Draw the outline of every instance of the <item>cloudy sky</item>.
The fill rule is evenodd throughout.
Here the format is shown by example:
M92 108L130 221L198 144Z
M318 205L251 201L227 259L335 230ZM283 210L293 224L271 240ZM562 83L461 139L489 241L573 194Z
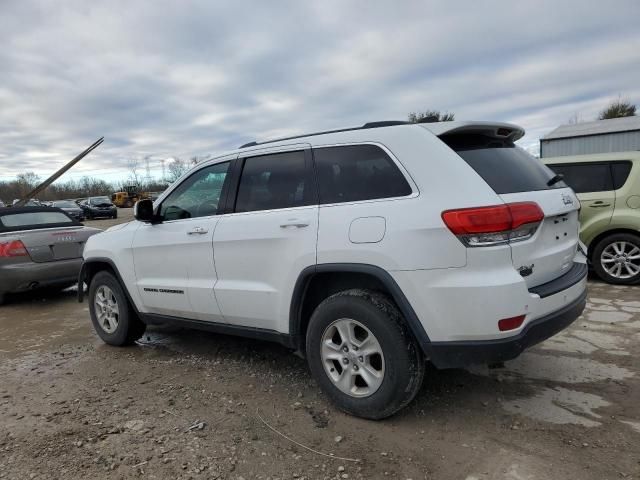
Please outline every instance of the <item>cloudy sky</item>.
M103 134L106 143L75 167L66 178L92 174L111 180L126 177L129 158L150 159L152 174L159 175L159 159L209 154L234 148L248 141L329 128L352 126L375 120L404 119L409 111L437 109L455 112L457 119L510 121L523 125L528 132L521 145L535 149L539 137L574 116L590 121L604 105L620 96L640 105L640 1L474 1L271 1L64 1L1 0L0 13L0 181L30 169L44 177Z

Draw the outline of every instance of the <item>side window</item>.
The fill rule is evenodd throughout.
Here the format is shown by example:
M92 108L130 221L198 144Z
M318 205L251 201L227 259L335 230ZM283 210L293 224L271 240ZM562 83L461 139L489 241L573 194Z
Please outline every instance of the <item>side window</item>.
M613 182L610 167L608 163L590 163L588 164L564 164L548 165L552 170L564 176L564 182L569 186L577 193L600 192L613 190Z
M243 168L238 189L235 212L244 212L288 208L311 204L311 190L306 181L307 174L304 151L296 151L252 157L246 159Z
M314 158L318 175L320 204L338 203L405 196L411 194L411 188L402 173L385 152L380 147L373 145L355 145L351 146L322 147L314 149Z
M613 178L613 188L616 190L622 188L626 181L630 173L632 167L632 163L628 161L622 161L618 162L612 162L611 166Z
M209 216L217 214L222 188L231 162L225 162L209 166L199 170L185 180L163 200L159 213L165 221Z

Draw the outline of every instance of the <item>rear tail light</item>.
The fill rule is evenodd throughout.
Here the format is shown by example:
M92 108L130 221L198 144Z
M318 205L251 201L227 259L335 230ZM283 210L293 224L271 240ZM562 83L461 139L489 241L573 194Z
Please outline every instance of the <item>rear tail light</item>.
M464 244L469 247L490 246L525 240L533 236L544 216L540 207L534 202L520 202L501 205L450 210L442 212L442 219L447 226L460 240Z
M28 253L22 241L18 240L13 240L15 241L0 243L0 257L13 257L28 256Z
M519 316L503 319L498 321L498 327L500 331L504 331L513 330L519 328L522 324L524 320L526 315L519 315Z

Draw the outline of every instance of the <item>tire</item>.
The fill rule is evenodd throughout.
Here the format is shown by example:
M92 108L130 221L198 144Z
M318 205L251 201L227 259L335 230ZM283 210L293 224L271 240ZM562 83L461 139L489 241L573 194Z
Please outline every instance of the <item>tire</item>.
M118 217L117 211L112 217L113 219L117 219Z
M127 200L125 204L125 208L132 208L133 206L133 202L131 200Z
M629 285L633 284L640 283L640 236L628 233L617 233L605 237L597 243L593 251L592 258L592 264L596 273L603 281L613 284ZM621 265L618 271L616 265ZM622 262L617 264L616 261Z
M107 344L117 346L129 345L141 338L145 330L146 326L137 316L127 298L121 285L114 275L106 271L101 271L92 278L89 290L89 309L93 327L100 338ZM113 307L114 300L118 315L108 315L99 318L100 314L97 310L96 295L108 299L109 306ZM100 302L105 304L105 300Z
M325 299L315 310L310 319L306 339L306 352L310 370L322 389L340 410L355 416L376 420L388 417L399 411L411 402L421 387L425 369L425 361L421 350L396 306L387 296L373 291L355 289L340 292ZM372 351L379 350L381 354L362 356L358 354L360 347ZM350 387L344 383L338 386L344 374L351 372L352 382ZM349 331L350 342L345 342L338 330ZM322 351L328 351L330 356L339 355L343 358L329 359ZM345 392L345 387L351 389L349 394ZM343 351L345 343L349 352ZM365 372L371 381L365 380ZM372 369L378 376L372 375ZM369 335L373 334L373 342Z

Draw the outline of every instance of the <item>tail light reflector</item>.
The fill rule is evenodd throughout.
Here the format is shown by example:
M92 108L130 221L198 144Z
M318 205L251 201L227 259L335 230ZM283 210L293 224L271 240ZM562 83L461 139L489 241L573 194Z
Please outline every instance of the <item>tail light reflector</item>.
M536 202L518 202L501 205L450 210L442 212L442 219L449 229L467 246L472 247L497 245L517 241L525 240L533 236L544 216L543 212Z
M0 243L0 257L12 257L29 256L26 248L21 240L15 240L8 242Z
M519 315L519 316L503 319L498 321L498 327L500 331L504 331L513 330L519 328L522 324L524 320L526 315Z

